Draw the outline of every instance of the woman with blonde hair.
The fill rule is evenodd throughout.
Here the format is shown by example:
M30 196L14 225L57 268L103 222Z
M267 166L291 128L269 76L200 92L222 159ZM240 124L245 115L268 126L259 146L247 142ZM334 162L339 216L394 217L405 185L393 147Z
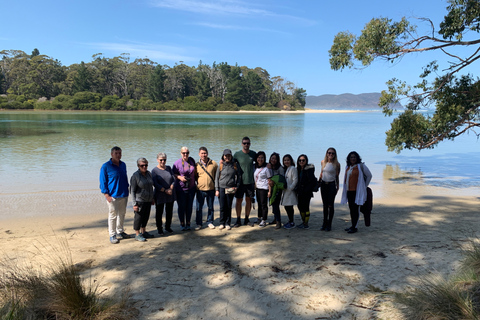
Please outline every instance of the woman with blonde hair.
M341 168L341 166L337 158L337 153L335 148L331 147L327 149L324 159L321 162L321 171L319 179L320 183L320 188L323 205L323 217L324 215L323 224L321 230L327 231L331 231L334 212L334 201L339 188L339 175Z
M195 174L195 160L189 156L189 149L186 147L181 147L181 158L174 163L173 172L175 179L174 185L178 209L178 215L180 222L182 231L191 231L190 223L192 214L194 197L196 193Z

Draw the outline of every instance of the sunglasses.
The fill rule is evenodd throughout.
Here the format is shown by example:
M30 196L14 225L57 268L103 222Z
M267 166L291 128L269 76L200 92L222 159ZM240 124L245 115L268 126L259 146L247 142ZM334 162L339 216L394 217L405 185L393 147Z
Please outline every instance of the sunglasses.
M167 160L165 159L160 159L157 161L164 162Z
M141 164L143 165L138 165L138 167L140 167L144 168L148 167L148 164Z
M190 153L188 152L182 152L183 155L188 155Z
M298 162L306 162L306 159L299 159Z
M248 142L242 142L243 145L249 145L252 143Z
M327 154L331 155L335 155L335 153L333 152L327 152Z

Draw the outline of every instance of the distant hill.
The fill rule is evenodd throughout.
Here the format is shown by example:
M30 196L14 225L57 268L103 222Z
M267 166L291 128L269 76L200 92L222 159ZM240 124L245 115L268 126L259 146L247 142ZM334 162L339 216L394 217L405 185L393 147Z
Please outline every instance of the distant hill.
M324 109L351 110L349 109L358 110L380 110L378 104L381 93L364 93L355 95L355 94L346 93L344 94L336 95L328 94L317 96L306 96L306 108L317 109ZM397 108L402 106L400 104Z

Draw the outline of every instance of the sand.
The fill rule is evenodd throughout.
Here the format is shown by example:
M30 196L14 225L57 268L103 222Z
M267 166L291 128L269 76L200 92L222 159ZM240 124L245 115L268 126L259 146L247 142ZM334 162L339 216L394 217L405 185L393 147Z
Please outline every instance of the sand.
M390 293L404 290L425 274L436 272L447 275L455 270L461 257L461 248L477 231L480 198L451 196L448 189L440 189L434 196L421 186L406 183L388 186L398 191L395 197L375 199L371 227L366 228L361 220L358 234L347 234L343 229L349 226L348 206L337 204L332 232L319 231L322 222L321 201L314 199L310 230L275 230L272 225L265 228L244 226L227 231L207 228L199 231L181 232L174 213L174 234L147 240L144 244L128 238L115 245L109 243L106 223L107 207L97 190L9 195L0 195L0 203L7 213L0 216L0 235L2 259L16 264L25 259L41 262L49 247L58 245L60 239L66 239L75 263L82 263L87 266L83 274L86 279L98 281L104 295L118 295L123 288L129 287L134 305L140 312L141 319L402 319ZM132 234L133 214L129 204L126 223L127 233ZM147 230L155 231L154 220L151 217ZM218 224L218 206L214 216Z

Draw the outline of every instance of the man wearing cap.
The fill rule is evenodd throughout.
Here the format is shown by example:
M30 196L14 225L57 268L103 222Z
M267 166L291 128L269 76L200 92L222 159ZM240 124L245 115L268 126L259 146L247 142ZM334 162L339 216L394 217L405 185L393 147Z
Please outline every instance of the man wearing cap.
M245 194L245 216L244 225L248 225L249 221L249 217L251 210L252 199L254 199L254 192L255 188L254 183L254 166L256 154L255 151L250 150L250 138L245 136L242 140L242 149L234 154L234 159L238 162L243 173L242 175L241 184L237 190L235 195L236 201L236 209L237 219L234 227L239 227L241 224L241 216L243 198Z
M102 165L100 172L100 188L102 193L105 197L109 210L108 223L108 227L110 238L110 242L114 244L118 243L120 239L130 238L124 231L124 221L129 191L129 187L126 166L126 164L120 160L122 156L122 150L117 145L111 149L111 159Z
M215 188L215 177L218 167L217 163L208 157L208 151L206 147L199 147L199 156L200 160L196 163L195 174L195 180L197 185L196 202L196 226L195 230L199 231L202 227L203 217L203 206L206 198L208 211L207 218L207 224L209 228L214 229L215 227L213 223L214 219L214 210Z

